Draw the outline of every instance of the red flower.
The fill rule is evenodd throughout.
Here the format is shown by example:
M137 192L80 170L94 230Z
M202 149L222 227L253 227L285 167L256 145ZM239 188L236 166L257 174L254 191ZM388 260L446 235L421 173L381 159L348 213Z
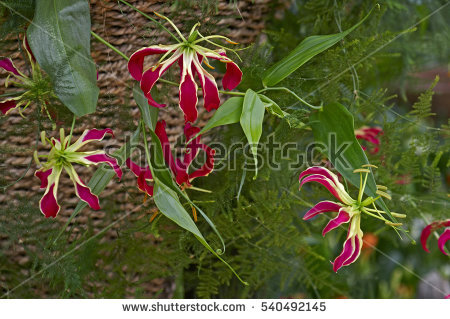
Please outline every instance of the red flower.
M51 138L51 140L46 139L44 133L43 138L43 144L46 140L51 147L49 154L39 156L47 158L47 162L43 163L41 168L35 172L35 176L41 180L41 187L46 189L40 203L40 211L47 217L56 217L60 209L57 199L57 192L60 176L64 168L74 184L76 195L82 200L86 202L92 209L96 210L100 209L98 197L92 193L90 188L84 184L73 167L73 163L79 164L85 166L96 165L100 163L105 163L112 167L119 178L122 176L122 172L118 164L116 159L109 156L103 151L91 151L83 152L78 150L92 141L99 141L103 139L106 134L113 134L111 129L97 130L98 129L85 130L79 139L74 143L70 145L71 136L65 136L63 128L60 131L60 139ZM37 153L35 151L35 160L40 164Z
M304 215L303 219L307 220L323 213L336 212L337 216L329 221L323 230L322 235L324 236L330 231L344 224L349 224L348 228L347 237L343 245L343 249L340 255L332 262L334 271L337 272L341 267L349 265L356 261L360 254L363 247L363 233L360 226L361 222L361 216L363 213L382 220L387 224L394 227L402 225L400 223L394 224L382 217L381 214L386 212L376 209L375 202L381 196L390 199L388 194L379 189L377 191L378 198L369 197L362 199L367 180L367 177L370 172L369 167L376 168L373 165L367 164L360 168L353 171L360 174L361 181L358 198L354 200L345 189L344 185L339 181L337 176L326 168L318 166L311 167L301 173L299 177L300 187L309 182L318 182L327 188L330 192L339 202L327 201L321 201L314 206ZM406 216L402 214L391 213L392 215L403 219ZM377 187L386 190L385 186L377 185ZM363 174L367 174L366 175L363 183ZM374 209L369 208L372 204Z
M383 134L383 130L379 127L373 127L363 126L358 129L355 130L355 134L356 138L361 140L365 140L375 145L375 146L371 152L372 154L376 154L379 150L378 144L379 145L380 144L380 140L377 136ZM368 149L364 146L362 146L363 150L364 150Z
M140 49L131 55L128 65L128 69L131 75L135 80L140 81L141 88L148 100L149 104L155 107L165 107L165 104L159 104L151 97L151 90L159 78L177 61L180 67L179 105L184 114L185 122L195 122L198 116L197 107L198 100L197 93L198 86L194 80L194 76L196 73L202 87L205 108L208 112L219 107L220 102L217 85L213 76L204 69L202 63L211 68L208 62L208 58L214 59L226 63L226 72L222 82L224 89L231 90L235 88L240 82L242 77L242 73L238 66L228 57L223 49L217 50L212 50L198 45L201 41L206 41L213 44L209 39L214 38L223 38L230 42L226 37L218 36L213 36L203 37L195 30L196 26L193 27L187 40L169 19L163 16L158 15L168 20L176 30L181 39L177 44L167 45L155 45ZM147 55L163 54L162 58L154 65L148 66L144 68L144 60ZM196 38L200 35L199 39Z
M188 122L185 126L184 133L187 141L191 141L187 145L183 158L174 159L165 129L166 125L165 121L159 121L156 126L155 132L160 140L165 160L173 175L174 179L179 186L183 188L188 188L192 186L191 182L196 178L209 175L212 171L214 167L214 160L215 150L199 142L201 136L194 137L201 129L191 126ZM149 167L141 167L129 159L127 159L126 164L138 178L138 188L149 195L153 196L153 186L148 183L153 181L151 170ZM206 155L206 161L200 168L190 173L189 170L190 166L202 149Z
M425 227L422 232L420 238L423 249L427 252L430 252L427 246L427 242L428 238L432 232L438 229L445 227L447 227L444 231L439 237L438 242L438 246L440 250L443 254L448 255L445 251L444 247L447 241L450 240L450 218L449 220L441 221L437 221L430 224Z

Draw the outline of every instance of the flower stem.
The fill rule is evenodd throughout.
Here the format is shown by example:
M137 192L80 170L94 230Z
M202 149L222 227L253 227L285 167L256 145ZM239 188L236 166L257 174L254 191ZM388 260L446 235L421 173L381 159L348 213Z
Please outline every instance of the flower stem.
M360 187L360 188L358 196L358 202L361 202L363 194L364 194L365 187L367 182L367 180L369 173L366 173L366 175L364 179L364 184L363 182L361 186ZM360 173L360 182L362 182L362 173Z
M228 95L239 96L245 96L245 93L243 92L233 92L229 91L219 90L220 93Z
M128 6L134 10L139 13L146 18L157 24L169 34L179 43L180 43L180 40L172 33L162 24L160 22L146 14L140 10L136 7L126 1L122 0L117 0Z
M91 35L92 35L100 42L107 46L122 57L128 61L129 61L129 58L123 53L111 44L105 40L97 34L95 32L91 31Z
M315 106L310 104L301 98L295 93L289 89L285 87L269 87L271 88L266 88L259 91L256 93L261 93L267 91L282 90L287 92L294 96L295 98L304 104L314 109L322 109L322 106Z

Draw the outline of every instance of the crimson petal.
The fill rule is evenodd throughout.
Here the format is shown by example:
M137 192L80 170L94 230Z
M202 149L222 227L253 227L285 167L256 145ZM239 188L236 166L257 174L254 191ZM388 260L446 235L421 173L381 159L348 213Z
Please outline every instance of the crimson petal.
M83 133L82 142L94 140L98 140L99 141L103 139L106 134L110 134L114 137L113 131L111 129L107 128L102 130L94 129L88 130L87 132Z
M323 230L322 235L325 236L325 234L341 225L350 221L350 216L345 210L341 209L337 217L329 221L329 222Z
M46 218L52 217L55 218L58 213L60 209L60 207L57 201L55 187L55 183L53 183L48 189L43 196L40 201L40 208L41 212L45 215Z
M140 85L141 89L148 100L149 104L155 107L157 107L161 108L166 106L166 104L161 104L156 102L151 95L151 90L156 82L160 77L162 75L160 72L162 67L160 66L154 70L153 71L151 67L149 70L145 71L142 77ZM166 70L168 69L167 67Z
M79 198L87 203L91 208L95 210L99 210L100 209L98 197L92 193L90 188L85 185L80 181L82 183L75 183L76 188L76 193Z
M302 180L301 179L300 187L302 187L305 183L312 182L317 182L321 184L327 188L330 192L334 196L341 201L342 201L336 189L337 188L333 182L329 179L321 175L314 174L308 176Z
M151 171L148 166L145 168L141 167L132 161L131 160L129 157L126 161L126 166L133 172L136 177L138 177L142 174L144 175L144 179L148 180L152 180L153 179L152 176Z
M359 256L361 251L361 245L360 240L358 236L355 236L354 242L355 241L354 245L355 245L354 251L351 257L344 262L343 266L345 266L349 265L355 261Z
M86 156L83 158L94 163L104 163L108 164L111 168L113 168L116 173L117 177L118 175L119 181L122 177L122 171L116 159L108 156L105 154L96 154L92 155Z
M146 193L150 196L153 196L153 186L148 185L148 184L146 181L146 176L145 171L138 176L138 188L142 191Z
M204 107L208 112L214 109L217 109L220 105L220 101L218 89L214 77L210 74L201 66L198 60L194 62L194 66L200 81L202 89L204 100Z
M194 80L191 72L186 70L187 71L183 71L179 88L179 104L184 114L185 122L195 122L198 116L197 108L196 107L198 102L197 91L197 85Z
M8 72L15 75L20 76L21 76L18 69L15 67L11 59L7 58L0 60L0 68L2 68Z
M199 169L190 174L189 175L189 181L191 181L196 178L199 177L207 176L208 175L213 171L214 167L214 160L215 162L214 156L216 151L213 149L205 145L202 145L202 149L205 151L206 155L206 159L204 165Z
M45 171L41 171L39 170L35 172L35 176L39 178L41 180L41 184L40 188L46 188L48 185L48 176L52 173L53 169L49 169Z
M343 250L341 253L335 260L332 264L333 264L333 271L336 272L342 267L347 260L353 256L354 250L353 237L350 237L345 241Z
M15 100L9 99L11 100L6 100L2 102L0 102L0 110L5 116L8 112L8 111L16 107L17 105L17 101Z
M165 128L166 128L166 122L163 120L157 122L155 129L155 133L158 137L161 143L162 149L166 164L169 165L170 168L175 175L177 174L177 169L173 156L171 149L170 143L167 136Z
M440 236L438 240L438 246L440 250L443 254L448 255L445 250L445 245L448 240L450 240L450 228L447 228Z
M313 207L304 215L303 220L307 220L321 213L328 212L337 212L343 207L339 204L331 201L323 201L318 203Z
M150 47L140 49L132 54L128 63L128 69L131 75L135 80L140 81L141 81L142 77L143 69L143 65L145 57L149 55L166 53L169 50L165 49Z
M327 169L323 167L319 166L313 166L308 168L299 175L299 180L301 181L302 178L307 175L315 174L322 175L326 177L332 181L336 184L338 181L335 175L333 174Z
M427 241L433 229L436 224L436 222L435 222L426 226L422 231L420 239L422 246L425 251L429 253L430 251L427 246Z

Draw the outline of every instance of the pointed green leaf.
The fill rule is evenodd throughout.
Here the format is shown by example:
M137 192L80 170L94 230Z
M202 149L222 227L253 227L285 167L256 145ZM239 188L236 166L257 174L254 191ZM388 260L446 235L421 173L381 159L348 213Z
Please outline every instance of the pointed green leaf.
M292 73L315 56L326 50L341 40L365 21L372 11L370 11L362 20L347 30L337 34L310 36L305 39L287 56L269 68L264 74L263 82L264 86L274 86Z
M217 109L212 117L198 134L199 135L215 127L224 125L233 124L239 122L241 116L244 98L240 97L232 97L226 101Z
M155 202L161 213L176 223L176 224L192 233L205 247L225 264L237 277L243 284L248 285L246 282L244 282L230 265L217 254L207 242L196 225L179 200L176 192L157 180L155 180L154 195L153 197Z
M150 129L154 131L156 127L157 120L158 118L159 108L155 107L149 105L147 99L142 91L138 82L137 81L133 88L133 96L139 108L144 122Z
M258 144L262 133L262 126L264 117L265 107L264 103L262 102L257 93L250 89L248 89L244 98L242 112L240 119L240 123L249 143L254 158L255 164L255 179L257 175L257 168L258 164L257 155Z
M91 113L95 112L98 98L99 90L96 84L96 69L90 53L90 31L91 25L89 7L87 0L41 0L36 2L35 14L32 22L27 31L27 38L32 51L39 65L49 76L53 85L54 92L69 110L79 117Z

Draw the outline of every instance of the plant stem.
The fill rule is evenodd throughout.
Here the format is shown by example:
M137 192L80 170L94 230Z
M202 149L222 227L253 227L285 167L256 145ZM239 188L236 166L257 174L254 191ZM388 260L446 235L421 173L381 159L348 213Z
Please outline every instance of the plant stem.
M287 92L294 96L295 98L304 104L314 109L322 109L322 106L315 106L310 104L301 98L295 93L289 89L285 87L269 87L271 88L266 88L259 91L256 93L261 93L267 91L282 90Z
M128 6L134 10L139 13L146 18L157 24L168 33L179 43L180 43L180 40L172 33L162 24L160 22L146 14L140 10L136 7L132 5L126 1L122 0L117 0Z
M111 44L105 40L97 34L95 32L91 31L91 35L93 35L96 39L102 43L107 46L122 57L128 61L129 61L129 58L123 53Z
M228 95L239 96L245 96L245 93L243 92L233 92L229 91L219 90L220 93Z

